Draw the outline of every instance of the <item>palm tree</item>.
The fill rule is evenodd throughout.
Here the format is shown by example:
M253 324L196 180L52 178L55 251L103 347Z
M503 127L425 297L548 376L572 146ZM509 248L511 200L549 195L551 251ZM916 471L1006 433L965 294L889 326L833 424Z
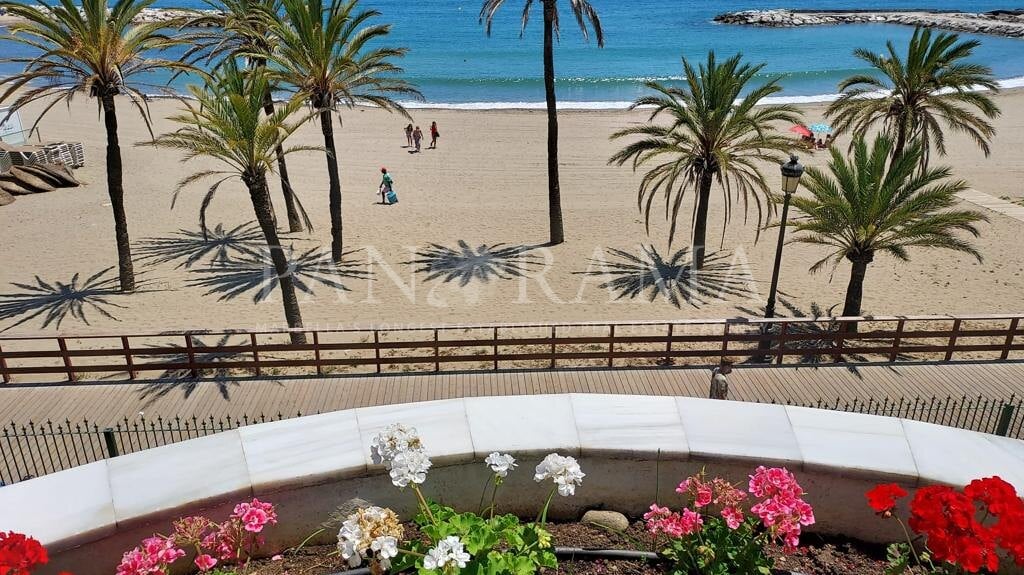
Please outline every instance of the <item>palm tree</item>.
M280 8L280 0L205 0L213 12L200 14L186 23L185 27L194 30L187 35L187 40L192 46L186 54L186 58L199 57L208 64L222 62L228 58L248 57L250 66L261 67L266 65L266 59L252 56L274 50L269 35L269 29ZM295 194L290 182L286 160L281 150L276 150L277 168L284 197L290 232L301 232L304 228L312 231L312 223ZM275 112L272 91L267 93L263 110L269 116Z
M404 71L390 60L404 56L408 50L401 48L368 48L372 42L386 37L390 32L390 25L363 25L381 13L372 10L358 11L358 0L283 0L284 17L277 20L271 30L276 49L265 54L273 65L275 79L296 89L298 97L306 100L318 114L324 139L330 190L330 205L332 248L332 260L341 263L343 255L343 230L340 175L334 138L332 113L339 111L339 105L353 106L364 102L409 117L404 108L392 98L393 94L420 97L419 91L395 75Z
M4 1L0 5L21 21L9 27L11 34L3 38L27 45L40 53L30 57L9 58L5 61L25 64L25 70L19 74L0 79L0 103L15 95L11 108L13 112L35 101L53 98L42 110L35 124L60 101L70 102L78 92L97 98L104 121L107 136L106 155L107 186L114 216L120 287L125 292L134 291L135 284L128 229L124 206L124 190L115 96L125 95L141 115L152 134L146 94L139 90L145 85L132 82L140 74L162 70L184 71L191 68L181 62L155 58L153 54L181 42L166 32L179 24L174 20L134 25L133 20L155 0L117 0L111 7L106 0L82 0L80 7L71 0L60 0L59 4L34 6Z
M976 237L980 234L975 224L987 220L987 216L975 211L951 209L957 204L956 194L968 187L963 180L950 181L950 168L919 168L924 149L921 142L910 142L902 154L893 156L894 142L886 135L878 135L870 148L862 135L855 138L852 146L853 156L848 161L837 148L832 148L828 171L809 167L801 182L812 196L794 196L791 204L805 215L791 223L797 234L791 242L828 246L833 251L811 267L813 273L830 263L835 267L845 259L851 262L852 268L842 316L860 316L866 269L878 253L885 253L903 261L909 261L908 248L942 248L971 254L981 261L982 257L972 244L957 236L956 232L965 231Z
M933 34L932 30L917 28L911 38L905 58L900 55L891 41L887 43L887 54L877 54L864 49L855 50L854 55L872 67L876 74L858 74L844 80L838 85L842 95L827 108L826 115L834 120L838 132L864 133L875 124L881 123L882 131L895 141L892 153L898 157L912 140L920 139L923 143L922 166L926 166L932 145L941 155L947 154L942 124L954 131L968 134L988 156L995 129L985 118L994 119L1001 111L987 94L977 89L999 90L990 67L966 61L980 44L976 40L960 41L957 34L941 33ZM886 93L878 98L878 92Z
M687 59L683 59L686 86L682 88L669 87L656 82L646 84L655 94L640 98L630 107L652 106L653 110L647 124L621 130L612 135L612 139L643 136L611 157L609 162L620 166L631 160L633 169L649 163L656 163L643 177L638 191L638 207L645 213L648 229L654 200L660 194L664 195L666 215L671 220L669 244L674 240L680 211L685 196L692 189L696 195L693 224L694 268L702 268L705 259L707 223L711 190L716 182L721 189L725 206L725 224L729 221L734 200L742 200L745 212L751 199L757 207L759 225L763 216L762 196L769 197L769 186L758 165L758 161L779 162L778 152L789 151L793 142L775 131L775 123L799 123L801 113L790 105L757 105L765 98L782 90L775 79L751 90L740 100L741 93L764 65L743 64L740 53L719 64L713 52L709 52L706 63L694 68ZM654 124L654 119L666 114L670 121L667 125ZM770 214L774 204L766 202Z
M560 35L558 0L539 0L542 6L544 25L544 78L548 125L548 133L547 142L550 245L556 245L564 242L564 230L561 206L558 161L558 131L554 63L554 38ZM567 0L585 39L589 39L588 21L593 30L599 47L604 47L604 35L599 16L596 11L587 0ZM490 36L494 17L506 0L484 0L479 18L482 24L486 20L486 32ZM527 25L534 0L525 0L521 21L521 37Z
M257 220L269 249L281 292L286 320L290 328L302 328L302 320L289 263L279 239L270 201L267 174L272 172L276 163L276 150L312 115L300 116L294 120L288 120L303 108L300 101L292 101L279 107L272 115L265 115L263 110L264 98L270 87L265 71L257 68L246 72L240 71L233 60L228 60L203 87L188 86L195 102L184 101L185 111L168 119L180 125L178 130L158 136L151 142L141 144L184 151L184 162L202 157L215 159L223 164L223 168L198 171L180 181L175 195L190 184L209 178L216 178L203 200L200 212L200 222L205 234L205 211L224 182L236 178L240 179L247 189ZM302 333L292 333L292 343L305 343L305 338ZM282 150L285 155L299 150L319 148L291 147Z

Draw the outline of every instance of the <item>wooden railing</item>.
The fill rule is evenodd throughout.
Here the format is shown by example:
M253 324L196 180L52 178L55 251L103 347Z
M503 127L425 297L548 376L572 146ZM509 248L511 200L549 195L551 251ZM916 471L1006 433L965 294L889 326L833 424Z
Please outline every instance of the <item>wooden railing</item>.
M714 365L724 361L786 364L797 363L992 360L1024 359L1024 314L978 316L942 316L699 320L578 323L459 325L396 328L210 331L162 334L0 337L0 374L4 383L95 379L267 375L323 375L331 373L425 372L535 368L614 367L675 364ZM293 343L292 334L305 333L306 343Z

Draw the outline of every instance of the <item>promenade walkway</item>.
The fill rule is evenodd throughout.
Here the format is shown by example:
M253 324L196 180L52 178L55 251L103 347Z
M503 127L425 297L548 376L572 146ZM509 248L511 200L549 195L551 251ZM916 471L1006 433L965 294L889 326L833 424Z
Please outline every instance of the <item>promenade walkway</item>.
M282 414L287 417L366 406L477 396L565 393L607 393L706 397L710 371L690 368L652 368L648 369L581 369L308 378L249 379L23 386L0 386L0 424L87 419L103 427L126 417L134 420L142 411L150 421L158 416L234 417ZM843 366L737 367L729 378L731 400L808 404L875 400L881 402L885 398L984 397L1002 401L1024 395L1024 362L1007 362L857 366L854 370Z
M1024 223L1024 207L973 189L967 189L957 194L958 197L963 200L1002 214L1015 219Z

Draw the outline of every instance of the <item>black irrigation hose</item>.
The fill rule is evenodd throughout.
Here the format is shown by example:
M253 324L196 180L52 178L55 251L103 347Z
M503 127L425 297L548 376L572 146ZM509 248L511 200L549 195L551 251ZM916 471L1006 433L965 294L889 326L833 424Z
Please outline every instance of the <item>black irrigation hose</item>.
M629 550L607 549L586 549L574 547L555 547L554 552L557 557L564 558L600 558L630 560L644 559L645 560L661 560L665 558L654 552L649 552Z

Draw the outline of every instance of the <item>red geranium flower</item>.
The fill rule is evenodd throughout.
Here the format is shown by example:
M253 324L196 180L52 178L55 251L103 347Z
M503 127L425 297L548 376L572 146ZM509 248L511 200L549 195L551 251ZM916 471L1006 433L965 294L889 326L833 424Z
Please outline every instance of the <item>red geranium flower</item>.
M876 513L883 513L891 511L896 505L896 500L909 494L895 483L889 483L887 484L880 484L866 493L866 497L869 505Z
M45 549L38 540L19 533L11 532L4 533L0 531L0 575L28 575L33 568L48 563L48 556Z

